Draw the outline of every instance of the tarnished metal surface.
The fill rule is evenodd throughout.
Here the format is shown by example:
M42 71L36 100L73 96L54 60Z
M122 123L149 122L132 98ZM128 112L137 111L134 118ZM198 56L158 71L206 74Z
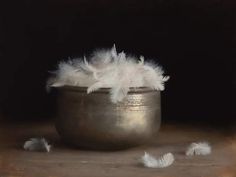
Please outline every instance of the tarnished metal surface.
M120 149L143 144L147 142L158 132L161 121L160 98L160 91L153 91L147 88L131 89L127 97L124 101L114 105L110 100L109 89L102 89L93 93L89 94L86 93L86 88L66 86L64 87L58 88L58 115L56 121L56 127L62 139L66 142L79 147L91 149Z

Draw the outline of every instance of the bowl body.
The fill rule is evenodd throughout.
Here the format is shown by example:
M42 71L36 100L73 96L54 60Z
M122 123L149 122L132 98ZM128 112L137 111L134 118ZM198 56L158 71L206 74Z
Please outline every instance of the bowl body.
M57 88L58 91L56 129L63 140L68 143L82 148L91 149L121 149L143 144L148 142L155 136L159 129L161 121L160 92L158 91L154 91L148 88L132 88L123 102L115 104L110 101L110 89L106 88L102 89L93 93L87 94L85 87L79 87L66 86Z

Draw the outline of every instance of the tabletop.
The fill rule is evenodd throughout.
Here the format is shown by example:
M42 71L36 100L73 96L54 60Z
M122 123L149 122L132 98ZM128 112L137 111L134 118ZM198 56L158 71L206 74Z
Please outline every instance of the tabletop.
M0 177L110 177L134 177L175 177L228 177L232 177L236 176L236 171L234 168L236 165L236 136L232 133L216 127L200 126L188 124L163 123L157 137L150 144L124 150L114 151L95 151L83 150L68 146L61 141L54 127L53 121L29 121L19 122L9 121L0 123ZM157 169L144 168L140 163L140 159L145 151L157 157L169 152L174 154L175 160L173 164L167 168ZM53 146L50 152L33 152L25 151L22 147L25 141L33 137L45 137ZM205 156L197 156L189 157L185 155L185 151L189 144L193 142L199 142L202 141L208 141L212 147L212 154Z

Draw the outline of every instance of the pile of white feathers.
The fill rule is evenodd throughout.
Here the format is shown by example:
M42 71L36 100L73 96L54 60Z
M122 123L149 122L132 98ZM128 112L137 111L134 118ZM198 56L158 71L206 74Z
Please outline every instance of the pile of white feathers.
M135 88L138 87L148 87L154 90L164 90L164 84L169 78L169 76L163 76L164 72L161 67L154 64L150 62L145 62L142 55L139 59L130 55L127 55L123 52L117 53L115 45L110 49L106 50L97 50L93 52L91 56L87 59L86 57L82 58L75 59L71 59L65 62L65 61L59 63L57 71L53 72L54 76L49 79L47 85L48 88L53 87L59 87L67 85L72 86L84 87L88 87L87 92L88 94L97 90L101 88L111 88L110 93L111 102L116 103L121 101L125 98L131 87Z

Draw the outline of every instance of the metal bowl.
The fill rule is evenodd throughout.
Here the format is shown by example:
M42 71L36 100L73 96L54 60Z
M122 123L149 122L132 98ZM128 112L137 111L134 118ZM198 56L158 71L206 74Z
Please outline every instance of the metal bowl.
M63 87L57 88L58 92L58 106L57 111L58 115L56 121L56 128L63 141L81 148L103 150L122 149L147 143L155 136L159 129L161 121L160 96L160 91L154 91L148 88L132 88L123 102L115 104L110 101L110 95L109 93L110 89L106 88L101 89L93 93L87 94L87 87L81 87L65 86Z

